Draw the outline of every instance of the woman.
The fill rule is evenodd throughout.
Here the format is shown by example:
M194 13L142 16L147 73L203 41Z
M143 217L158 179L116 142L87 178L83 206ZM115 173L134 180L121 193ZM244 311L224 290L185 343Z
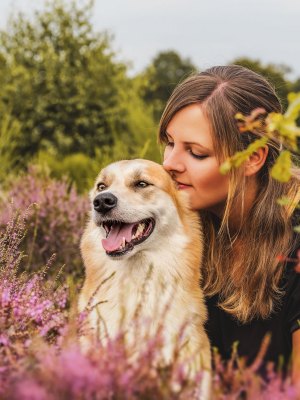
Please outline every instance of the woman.
M270 170L281 151L281 144L274 139L257 151L240 167L223 176L219 171L220 164L235 153L244 149L258 137L252 132L240 133L235 116L238 111L248 116L254 108L262 107L268 112L281 112L281 105L272 87L263 77L245 68L238 66L222 66L211 68L187 79L175 89L167 104L160 123L160 141L165 143L164 166L178 184L178 189L188 193L192 208L201 211L205 235L206 253L203 262L203 287L206 293L209 318L207 329L212 346L217 347L224 359L230 358L233 343L238 341L238 354L247 357L248 363L252 362L257 354L266 333L271 333L271 341L264 360L279 364L282 359L285 368L293 355L292 371L294 381L300 378L300 340L300 274L296 274L292 264L280 261L279 255L295 258L296 250L300 245L292 226L296 220L295 205L300 199L300 173L298 168L294 168L293 176L288 183L281 183L270 177ZM286 195L292 200L288 206L279 206L276 200Z

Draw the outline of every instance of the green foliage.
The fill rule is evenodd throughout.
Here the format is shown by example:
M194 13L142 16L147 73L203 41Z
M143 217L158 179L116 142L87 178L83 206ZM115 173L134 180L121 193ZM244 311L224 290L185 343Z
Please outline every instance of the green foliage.
M150 139L144 143L143 147L136 147L135 152L129 154L128 149L124 147L124 143L120 140L116 140L113 146L105 146L95 149L95 156L91 157L83 153L75 153L59 158L46 151L40 151L37 156L33 159L32 163L40 168L39 169L45 172L45 174L57 179L67 178L70 184L75 184L78 192L81 193L87 192L93 185L96 177L102 168L112 162L123 159L140 158L151 158L147 155L153 153L154 147Z
M281 182L288 182L291 177L291 155L290 151L286 150L281 153L280 154L275 164L271 170L271 176Z
M300 93L290 93L288 96L289 105L285 114L273 113L269 114L268 121L268 131L269 135L273 135L277 132L279 132L280 137L285 146L295 151L298 151L297 142L300 135L300 129L297 125L296 122L300 114Z
M61 158L58 158L45 151L40 151L37 156L33 161L33 165L41 171L44 171L45 174L53 178L58 179L66 178L70 185L75 183L78 192L83 193L92 187L95 178L100 168L96 158L92 158L83 153L74 153Z
M271 174L272 178L284 183L289 181L292 175L292 156L296 154L299 161L299 151L298 144L300 136L300 127L296 125L300 115L300 93L290 93L288 96L288 108L284 114L276 113L270 113L263 120L259 117L266 114L264 109L255 109L248 117L238 113L235 118L239 121L239 126L241 134L251 131L263 136L251 143L244 151L238 152L223 162L220 168L220 172L224 174L228 173L232 168L236 168L240 166L256 151L260 148L265 146L271 139L275 139L287 148L280 153L271 170ZM300 204L291 204L291 199L284 197L277 200L278 204L283 206L287 205L300 209ZM300 226L295 226L294 231L300 233Z
M8 175L15 169L18 164L18 159L16 153L16 148L20 140L20 125L17 120L12 117L9 113L1 113L0 126L0 158L1 162L0 175L0 182L4 182Z
M285 196L280 198L277 201L278 204L284 206L292 206L294 208L300 209L300 205L292 202L291 199Z
M115 55L111 49L111 40L106 33L94 33L90 20L92 9L92 2L86 2L80 8L75 1L70 2L56 0L48 2L44 11L36 12L32 21L21 15L12 19L7 32L0 32L0 78L1 88L0 101L12 110L12 116L20 121L22 140L18 145L18 152L22 154L24 166L38 151L48 151L54 158L80 152L94 158L96 155L95 150L104 146L113 146L116 141L124 141L125 153L134 153L136 145L142 146L147 140L144 136L153 135L154 126L150 112L143 114L144 109L132 87L132 83L126 75L126 65L115 60Z
M290 93L288 96L289 106L284 114L276 113L269 113L264 123L256 117L266 112L262 109L255 110L250 116L244 116L240 114L235 115L237 119L243 122L241 129L241 135L245 131L250 131L262 134L263 125L267 125L263 136L252 143L244 151L238 152L224 162L220 168L220 172L224 174L228 173L231 168L240 166L256 151L267 144L270 139L274 138L282 143L288 149L281 152L271 171L272 177L282 182L286 182L290 179L292 162L291 159L291 151L298 152L297 142L300 137L300 128L295 124L300 114L300 94Z
M130 136L125 132L119 136L122 142L118 141L118 145L123 147L122 152L117 153L115 148L111 153L114 160L129 158L146 158L158 162L162 161L156 136L157 130L157 126L152 116L151 109L138 94L139 90L138 82L134 79L129 82L127 87L121 92L122 100L126 105L127 109L127 116L128 130L132 132Z
M167 101L176 85L182 80L187 77L196 70L195 64L194 66L189 58L184 59L179 54L174 51L165 51L157 54L153 60L143 73L138 78L141 94L146 103L151 106L156 121L159 120Z
M300 92L300 78L299 78L294 82L292 84L292 92Z
M228 159L221 165L220 170L221 173L224 174L228 173L232 168L236 168L240 167L243 163L247 161L252 154L260 148L264 147L267 143L268 142L268 138L267 137L263 137L250 144L244 151L236 152L233 156Z

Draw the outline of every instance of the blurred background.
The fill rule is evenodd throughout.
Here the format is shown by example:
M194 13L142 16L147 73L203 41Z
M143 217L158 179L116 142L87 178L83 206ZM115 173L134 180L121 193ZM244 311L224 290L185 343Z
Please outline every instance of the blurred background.
M159 161L161 157L156 142L157 127L163 108L175 85L190 74L216 64L242 64L263 74L274 84L285 106L288 91L300 91L300 55L298 51L300 32L300 2L296 0L222 0L188 0L184 2L177 0L144 0L78 1L58 0L33 2L29 0L2 0L0 6L0 85L0 133L1 181L6 180L11 173L24 171L32 164L47 168L54 177L66 175L81 193L91 185L99 168L113 159L132 157L144 157Z
M7 205L13 200L15 209L31 209L27 212L30 222L25 253L35 255L35 265L47 262L54 252L73 270L75 264L80 267L81 261L78 252L78 244L88 208L87 193L101 167L114 160L141 157L161 162L161 152L156 142L157 127L165 104L176 84L194 72L219 64L241 64L263 74L275 87L283 105L287 106L287 93L300 91L300 55L299 50L300 26L300 2L296 0L167 0L112 0L108 1L70 0L35 1L25 0L0 0L0 225L8 221Z

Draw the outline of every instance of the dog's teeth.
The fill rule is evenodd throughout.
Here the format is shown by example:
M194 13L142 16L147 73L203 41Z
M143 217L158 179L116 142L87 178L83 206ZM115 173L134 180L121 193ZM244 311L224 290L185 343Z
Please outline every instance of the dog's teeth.
M121 247L122 248L126 247L125 246L126 240L125 242L125 237L123 237Z
M137 232L138 235L142 233L144 228L144 224L142 223L140 223L138 227Z
M135 233L132 237L132 239L135 239L139 237L139 235L140 237L143 231L144 231L145 225L144 223L139 223L138 227Z

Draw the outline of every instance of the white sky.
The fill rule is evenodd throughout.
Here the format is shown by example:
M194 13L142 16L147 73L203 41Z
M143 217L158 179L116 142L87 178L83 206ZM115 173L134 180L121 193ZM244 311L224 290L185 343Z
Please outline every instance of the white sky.
M286 64L293 69L292 78L300 77L300 0L95 0L93 23L97 31L107 30L115 36L113 44L115 50L120 53L121 59L133 63L132 73L138 72L148 64L158 51L174 49L185 57L189 57L201 69L217 64L227 63L240 56L244 56L260 60L264 63ZM5 28L9 13L21 10L30 14L34 9L43 7L44 0L0 0L0 29Z

